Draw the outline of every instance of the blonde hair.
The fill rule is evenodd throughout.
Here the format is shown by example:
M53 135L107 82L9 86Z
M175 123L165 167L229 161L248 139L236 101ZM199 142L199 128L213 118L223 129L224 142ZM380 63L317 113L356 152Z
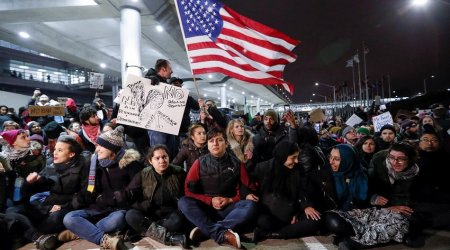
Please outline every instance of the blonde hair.
M236 140L236 139L233 133L232 134L232 130L233 128L235 123L241 123L242 125L246 124L244 122L241 118L236 119L230 120L227 126L226 130L226 134L228 138L232 138L232 139ZM244 136L245 138L245 135Z

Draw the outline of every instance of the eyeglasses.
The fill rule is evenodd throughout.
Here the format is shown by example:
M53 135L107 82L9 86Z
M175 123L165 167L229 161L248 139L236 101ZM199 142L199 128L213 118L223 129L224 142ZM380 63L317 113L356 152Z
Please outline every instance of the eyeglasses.
M341 158L339 157L334 157L330 155L328 157L329 161L333 161L340 162L341 160Z
M421 142L430 143L436 143L440 142L436 139L432 139L424 138L420 140Z
M398 157L398 158L394 156L390 155L389 154L388 158L390 162L394 162L403 163L409 160L407 159L409 158L402 157Z

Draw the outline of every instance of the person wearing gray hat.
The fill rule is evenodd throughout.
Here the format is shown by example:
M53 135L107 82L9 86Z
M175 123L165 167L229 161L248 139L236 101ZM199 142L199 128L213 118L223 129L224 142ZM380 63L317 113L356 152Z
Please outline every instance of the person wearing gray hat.
M87 184L83 193L85 199L79 199L87 203L82 205L87 208L70 212L64 217L64 224L66 228L81 238L101 246L102 248L115 249L124 249L123 239L107 234L126 229L125 213L128 207L125 197L122 196L120 191L126 188L136 174L143 169L143 164L141 161L141 155L136 150L132 149L125 150L123 134L124 130L123 126L119 126L113 130L108 131L100 135L96 140L97 146L90 163L89 178L86 180ZM94 224L89 219L100 216L100 220Z
M280 142L289 140L289 136L284 126L280 126L278 119L278 115L274 109L268 109L264 114L263 123L257 126L255 136L253 137L253 141L254 147L252 160L254 164L271 159L274 155L272 153L274 149Z

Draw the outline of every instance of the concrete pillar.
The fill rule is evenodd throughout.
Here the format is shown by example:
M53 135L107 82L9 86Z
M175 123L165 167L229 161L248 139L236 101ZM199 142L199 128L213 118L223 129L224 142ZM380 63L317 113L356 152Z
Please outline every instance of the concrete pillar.
M127 75L130 74L142 77L142 70L138 67L141 67L141 25L140 8L130 5L122 5L121 8L120 35L121 59L121 68L122 84L122 88L125 88Z
M227 103L226 90L226 86L224 86L226 85L222 86L220 90L221 98L221 107L227 107Z
M260 112L260 103L261 99L259 98L257 98L256 105L256 113Z

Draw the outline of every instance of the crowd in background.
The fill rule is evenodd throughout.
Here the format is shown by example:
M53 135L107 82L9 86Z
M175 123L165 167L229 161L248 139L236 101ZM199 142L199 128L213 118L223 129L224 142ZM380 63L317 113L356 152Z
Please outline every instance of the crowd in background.
M4 105L0 106L1 147L0 158L0 249L13 249L33 241L38 249L54 249L64 242L81 238L108 249L126 249L125 242L134 242L143 237L149 237L164 244L187 247L210 237L219 244L228 244L240 249L242 233L253 232L252 241L256 243L269 238L285 239L317 235L334 235L333 243L341 249L357 249L395 242L416 248L425 245L423 230L429 228L450 229L450 185L449 181L450 121L444 105L436 105L431 112L417 115L396 114L394 123L384 125L375 133L370 115L360 110L356 112L363 121L355 126L347 126L340 117L330 117L318 123L298 118L290 109L280 114L271 108L249 120L248 116L230 117L223 115L212 100L196 100L189 96L178 136L119 124L116 119L121 103L115 103L111 113L97 96L91 104L79 106L70 97L65 103L65 115L61 117L43 116L30 118L27 108L21 108L18 114ZM165 82L182 88L183 80L172 76L170 61L159 59L146 76L154 85ZM28 105L46 106L53 101L36 89ZM191 121L188 115L191 110L200 111L199 120Z

